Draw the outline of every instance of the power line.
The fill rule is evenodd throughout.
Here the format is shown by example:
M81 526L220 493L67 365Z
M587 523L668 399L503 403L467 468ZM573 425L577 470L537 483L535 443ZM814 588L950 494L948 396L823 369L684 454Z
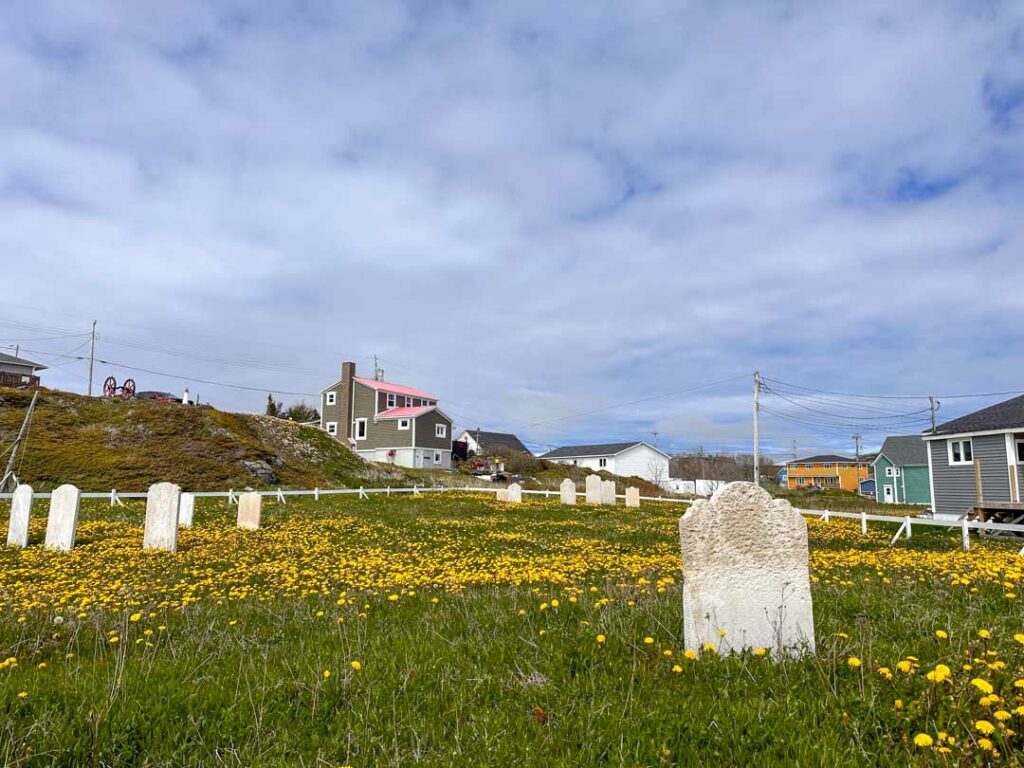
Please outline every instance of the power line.
M779 381L772 379L768 380L774 383L805 391L847 397L866 399L897 400L911 399L916 400L927 400L929 395L881 395L877 394L869 395L816 389ZM1024 394L1024 390L962 394L939 394L934 396L940 398L948 399L963 398L979 398L1017 395Z

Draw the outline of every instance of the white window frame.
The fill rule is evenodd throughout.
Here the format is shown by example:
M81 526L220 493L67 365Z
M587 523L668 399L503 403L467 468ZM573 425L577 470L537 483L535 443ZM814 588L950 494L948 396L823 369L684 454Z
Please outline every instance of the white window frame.
M900 477L902 473L901 472L901 467L894 467L894 477Z
M974 464L973 457L973 442L971 438L947 439L947 452L948 464L951 466L970 466ZM969 447L971 458L970 460L964 460L965 453L964 449L965 445ZM954 446L959 446L960 459L954 459Z
M409 396L404 396L404 406L407 407L411 407L413 404L413 398Z
M823 467L823 469L831 469L833 468L833 464L829 463L826 463L822 465Z
M440 423L435 425L435 438L439 438L439 439L447 437L447 424Z
M606 468L607 466L607 458L599 458L599 468Z
M325 395L325 405L332 406L336 404L336 391L328 391Z
M390 409L397 407L397 397L395 393L387 393L387 401L386 399L387 408Z
M887 478L891 478L895 476L894 467L892 466L887 466L885 469L885 475Z
M1016 459L1017 463L1024 465L1024 439L1016 439L1015 441Z
M398 422L397 429L401 431L406 431L410 429L411 419L399 419Z
M330 435L334 436L337 435L337 428L338 424L336 421L326 422L326 432Z
M433 458L434 464L438 464L442 463L442 455L440 451L434 451Z
M367 439L368 427L368 418L356 418L353 423L353 435L356 441L364 441ZM361 431L362 436L359 435Z

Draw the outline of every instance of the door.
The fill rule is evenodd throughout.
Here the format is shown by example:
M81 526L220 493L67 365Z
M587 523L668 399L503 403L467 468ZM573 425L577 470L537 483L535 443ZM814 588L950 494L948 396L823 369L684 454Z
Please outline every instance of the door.
M890 504L894 502L894 497L893 492L894 490L892 485L884 485L884 503Z

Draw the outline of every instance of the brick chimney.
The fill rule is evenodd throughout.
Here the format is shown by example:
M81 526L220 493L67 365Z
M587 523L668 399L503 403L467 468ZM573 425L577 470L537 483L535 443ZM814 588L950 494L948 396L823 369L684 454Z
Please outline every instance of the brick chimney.
M343 409L339 432L343 435L346 441L352 437L352 415L353 381L356 371L356 362L343 362L341 366L341 381L338 391L338 400Z

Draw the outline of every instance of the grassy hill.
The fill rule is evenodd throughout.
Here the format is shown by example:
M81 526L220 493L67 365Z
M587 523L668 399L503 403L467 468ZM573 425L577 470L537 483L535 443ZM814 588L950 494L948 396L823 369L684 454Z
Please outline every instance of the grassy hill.
M107 490L140 491L157 481L172 481L187 489L210 490L246 487L352 487L397 483L405 478L404 473L364 461L320 430L271 417L222 412L208 407L192 407L148 401L90 398L61 391L41 391L27 439L19 453L16 469L19 479L45 491L67 481L89 491ZM0 450L7 447L17 435L33 393L0 388Z

